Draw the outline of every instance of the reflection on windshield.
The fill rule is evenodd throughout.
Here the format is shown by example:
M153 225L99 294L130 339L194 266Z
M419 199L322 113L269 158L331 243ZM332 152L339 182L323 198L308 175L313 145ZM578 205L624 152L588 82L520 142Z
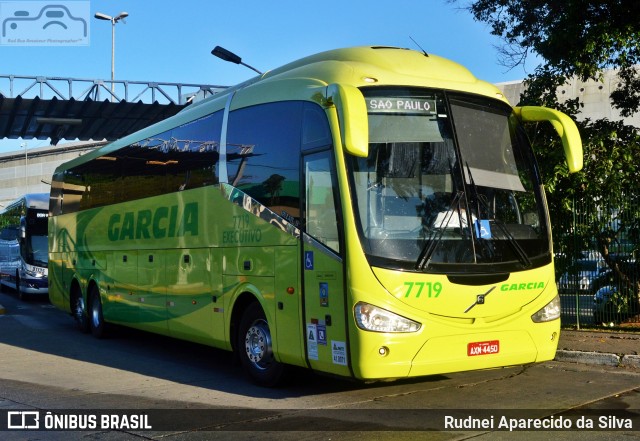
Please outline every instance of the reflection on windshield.
M438 271L445 263L448 270L473 271L473 265L488 264L496 271L510 271L530 266L535 259L550 259L548 234L542 195L529 145L511 114L511 109L502 102L463 95L447 96L443 93L420 90L371 90L363 90L369 110L369 156L365 158L351 158L351 177L355 195L354 202L364 249L373 264L409 268L424 271Z

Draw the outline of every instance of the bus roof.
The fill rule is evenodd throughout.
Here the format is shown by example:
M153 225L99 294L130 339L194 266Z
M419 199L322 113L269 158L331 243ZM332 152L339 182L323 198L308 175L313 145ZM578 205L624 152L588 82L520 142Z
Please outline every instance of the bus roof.
M49 200L50 196L49 193L29 193L31 194L26 194L18 198L14 201L7 205L0 213L2 214L16 208L24 205L28 208L31 208L48 210L49 206Z
M357 87L370 86L401 85L440 88L445 89L470 92L508 101L497 87L487 82L478 79L465 67L458 63L439 56L409 49L385 46L361 46L326 51L294 61L222 91L183 110L185 111L196 106L204 105L208 102L219 100L231 93L258 83L273 80L298 79L302 78L316 80L326 84L336 83L349 84Z
M224 96L235 90L247 87L257 82L278 79L306 78L318 80L327 84L334 83L350 84L357 87L368 86L402 85L438 88L471 92L507 101L498 88L487 82L479 80L465 67L455 62L439 56L409 49L384 46L363 46L331 50L312 55L287 64L224 91L219 95ZM217 99L217 94L208 100Z
M336 62L348 65L353 74L346 76L344 72L334 71L335 78L330 78L331 73L325 72L325 81L351 83L357 86L365 78L375 78L379 83L398 84L411 84L416 80L412 81L407 77L416 77L422 85L425 81L436 82L446 81L448 85L452 82L476 84L478 81L468 69L459 64L439 56L408 49L384 46L367 46L332 50L320 53L303 58L266 73L262 78L268 78L276 76L298 76L296 72L305 67L318 70L318 63Z
M334 83L349 84L357 87L376 86L408 86L438 88L478 94L508 102L500 90L490 83L479 80L464 66L439 56L408 49L384 46L363 46L331 50L306 57L287 64L220 92L208 98L193 104L171 117L59 166L56 172L68 169L170 128L223 108L229 94L245 89L249 90L252 86L267 85L282 80L298 79L320 86L324 86ZM286 91L288 87L282 87L281 91Z

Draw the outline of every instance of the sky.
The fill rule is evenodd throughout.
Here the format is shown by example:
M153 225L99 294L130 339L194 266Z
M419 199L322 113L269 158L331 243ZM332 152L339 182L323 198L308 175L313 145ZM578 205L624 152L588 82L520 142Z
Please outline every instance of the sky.
M396 0L392 1L328 0L316 3L297 0L235 0L226 2L199 0L156 0L152 1L90 0L89 4L88 45L39 46L0 44L0 74L91 79L111 79L111 23L92 18L97 11L114 17L125 10L130 16L115 25L115 80L203 84L230 86L255 76L254 72L240 65L225 62L211 55L212 48L219 45L240 55L244 62L264 72L308 55L336 48L366 45L383 45L419 49L414 41L426 51L461 63L479 78L493 83L521 80L534 69L535 60L531 60L531 65L510 70L499 64L498 47L502 42L492 35L486 24L475 22L470 13L461 8L467 0L454 3L443 0ZM0 140L0 152L19 150L26 140ZM47 140L27 140L28 148L48 146ZM75 0L59 0L53 3L70 3ZM0 0L0 14L2 6L9 0ZM12 0L24 4L32 0Z

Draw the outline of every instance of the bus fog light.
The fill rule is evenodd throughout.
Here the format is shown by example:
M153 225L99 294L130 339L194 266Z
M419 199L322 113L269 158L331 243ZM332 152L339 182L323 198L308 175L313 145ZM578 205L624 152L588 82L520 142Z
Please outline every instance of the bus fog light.
M367 331L384 332L416 332L421 328L421 324L414 321L398 315L389 311L367 303L360 302L355 305L354 312L356 323L359 328Z
M536 323L548 322L560 318L560 299L557 294L552 301L547 304L547 305L531 316L532 321Z
M389 352L389 348L384 346L381 346L378 351L380 356L384 356L383 357L387 356Z

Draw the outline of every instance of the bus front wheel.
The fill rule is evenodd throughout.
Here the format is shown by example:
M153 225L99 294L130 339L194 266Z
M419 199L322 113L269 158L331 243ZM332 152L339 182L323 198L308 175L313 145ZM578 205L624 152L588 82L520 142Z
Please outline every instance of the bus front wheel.
M90 309L90 318L89 322L92 335L97 338L102 338L105 334L105 325L102 308L100 296L99 292L96 286L92 286L90 293L91 298Z
M273 353L271 332L264 313L259 303L255 302L248 306L244 313L240 322L237 347L240 359L245 371L253 382L261 386L270 387L278 385L283 377L285 366L276 360Z

